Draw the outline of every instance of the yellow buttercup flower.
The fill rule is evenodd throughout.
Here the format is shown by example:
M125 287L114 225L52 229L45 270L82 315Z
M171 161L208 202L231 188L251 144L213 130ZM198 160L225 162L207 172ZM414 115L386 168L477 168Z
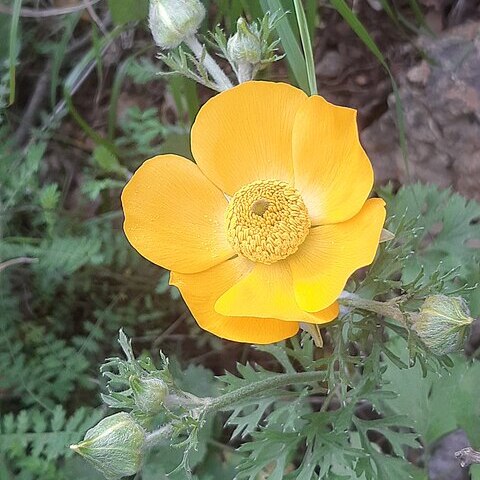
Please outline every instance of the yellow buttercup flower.
M287 84L266 82L248 82L216 95L202 107L192 128L191 147L196 163L175 155L160 155L145 162L136 172L123 191L122 200L125 216L124 230L131 244L147 259L171 271L170 283L177 286L199 325L222 338L249 343L271 343L296 335L300 322L321 324L334 320L338 314L337 299L351 274L374 260L385 217L385 202L379 198L367 199L373 185L372 166L359 141L355 110L334 105L319 96L307 97L302 91Z

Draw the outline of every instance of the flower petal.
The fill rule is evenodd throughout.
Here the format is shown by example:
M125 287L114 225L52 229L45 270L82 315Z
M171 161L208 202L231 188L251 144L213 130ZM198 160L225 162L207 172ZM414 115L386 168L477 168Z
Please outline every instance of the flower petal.
M357 269L372 263L377 250L382 229L385 219L385 203L382 199L374 198L367 201L359 213L351 219L345 222L312 228L304 243L300 247L298 251L287 259L292 272L296 300L301 307L307 311L317 311L329 305L336 300L344 288L349 276Z
M223 315L234 316L253 316L265 318L273 317L288 322L327 323L338 316L338 305L332 300L331 305L325 306L325 310L312 314L301 310L295 300L292 276L288 264L282 260L270 265L256 263L250 273L242 278L219 298L215 305L215 310Z
M295 186L300 192L310 214L313 225L327 224L342 222L351 218L360 211L373 186L373 170L370 162L359 141L356 119L356 111L348 108L334 105L319 96L313 96L303 103L296 116L293 132L293 150Z
M224 215L227 205L224 195L206 178L195 164L181 157L173 155L161 155L146 161L135 173L122 192L122 201L125 217L124 230L129 241L138 252L152 262L165 268L187 273L203 271L235 255L227 241L224 223Z
M292 133L295 116L299 107L306 101L307 97L301 90L283 83L261 82L247 82L221 93L209 100L201 109L192 128L191 137L191 146L193 155L199 167L209 179L227 194L232 195L243 186L253 181L261 179L273 179L293 182L292 145Z
M260 318L236 316L232 317L221 315L215 311L214 304L221 295L250 271L252 264L241 257L236 257L206 271L194 274L180 274L175 272L171 272L170 283L178 287L186 303L200 327L222 338L239 342L263 344L273 343L290 337L296 334L299 328L298 322L286 322L271 318Z

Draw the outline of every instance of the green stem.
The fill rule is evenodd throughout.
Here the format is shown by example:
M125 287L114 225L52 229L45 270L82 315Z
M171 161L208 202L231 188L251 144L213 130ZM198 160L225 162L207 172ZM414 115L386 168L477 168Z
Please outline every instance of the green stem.
M294 0L295 11L305 58L306 69L310 93L311 95L315 95L318 93L315 70L315 66L311 41L309 33L307 20L305 14L301 0Z
M305 372L289 374L281 374L256 382L220 396L211 400L206 406L203 413L206 414L214 412L233 405L240 402L249 397L277 388L300 383L309 383L317 381L321 381L325 379L325 372L321 371L314 371L310 372Z
M203 61L203 65L210 74L217 85L220 91L227 90L234 86L224 72L215 61L208 53L202 44L198 41L197 36L193 35L184 39L184 43L189 47L199 61Z
M146 448L148 449L165 442L165 443L169 442L174 432L174 424L170 423L150 433L146 437Z
M370 312L390 318L397 321L405 327L409 326L409 314L401 311L397 304L393 302L381 302L362 298L352 294L338 299L339 304L353 309L369 311Z
M243 62L238 65L238 82L241 83L252 80L253 76L253 68L251 64L246 62Z
M209 398L197 399L202 401L202 406L196 407L190 412L195 412L194 417L200 419L204 419L207 414L214 413L225 408L231 408L235 405L250 397L261 394L270 390L295 384L310 383L324 381L326 374L324 371L314 371L310 372L305 372L289 374L279 374L271 377L248 385L215 398ZM148 434L146 438L146 447L149 449L163 442L171 436L179 425L171 422Z
M207 398L199 399L201 405L195 408L197 418L202 419L208 414L213 413L226 408L231 408L244 400L271 390L297 384L319 382L324 381L326 377L326 371L312 371L306 372L287 374L280 374L274 375L269 378L255 382L215 398ZM373 300L364 299L356 295L348 293L337 301L341 304L349 308L372 312L395 320L407 327L409 323L409 314L402 312L398 306L394 301L388 302L381 302ZM150 433L147 437L147 444L150 447L158 443L173 432L173 428L170 424ZM329 396L326 401L327 406L332 397L337 394L336 388Z
M325 380L325 371L313 371L311 372L305 372L289 374L279 374L243 387L215 398L205 399L204 407L199 407L201 416L232 406L250 397L278 388L296 384L316 382ZM369 311L380 315L394 319L406 327L409 323L409 317L408 313L403 313L395 302L381 302L362 298L354 294L350 294L337 300L342 305L354 309Z

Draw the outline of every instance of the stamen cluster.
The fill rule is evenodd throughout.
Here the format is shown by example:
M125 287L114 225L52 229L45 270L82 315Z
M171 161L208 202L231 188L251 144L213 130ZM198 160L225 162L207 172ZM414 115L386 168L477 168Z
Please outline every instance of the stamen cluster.
M253 261L266 264L270 264L286 258L296 252L307 236L311 224L307 209L299 192L286 182L274 180L259 180L245 186L235 193L230 202L226 212L226 221L227 237L234 251Z

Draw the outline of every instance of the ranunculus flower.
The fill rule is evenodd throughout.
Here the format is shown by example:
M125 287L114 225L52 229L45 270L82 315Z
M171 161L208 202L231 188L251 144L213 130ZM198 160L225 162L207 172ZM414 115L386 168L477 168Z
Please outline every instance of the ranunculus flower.
M250 343L271 343L296 335L300 322L321 324L334 320L338 314L337 300L351 274L374 260L385 218L385 202L377 198L367 200L373 185L372 166L359 141L355 110L331 104L319 96L308 96L298 89L284 83L248 82L216 95L202 107L192 128L191 147L196 163L175 155L160 155L145 162L136 172L123 191L122 199L125 216L124 229L131 244L147 259L171 271L170 283L178 287L199 326L223 338Z

